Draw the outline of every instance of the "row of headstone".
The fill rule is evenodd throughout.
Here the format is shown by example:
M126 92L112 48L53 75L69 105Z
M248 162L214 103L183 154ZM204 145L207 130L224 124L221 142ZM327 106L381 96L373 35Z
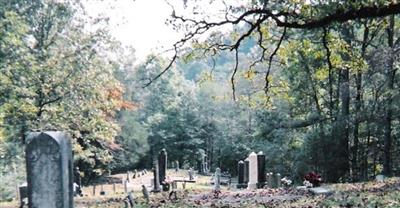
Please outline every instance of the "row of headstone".
M128 182L130 182L130 178L133 178L133 179L138 178L146 174L147 174L147 170L145 169L139 172L135 169L133 172L133 175L129 170L127 173L127 178ZM131 176L132 174L132 177Z
M279 173L278 174L266 173L265 162L265 155L261 150L258 154L254 153L255 152L250 153L248 157L243 161L242 160L238 162L238 181L237 188L247 188L251 189L262 188L267 185L272 188L281 187L281 177Z

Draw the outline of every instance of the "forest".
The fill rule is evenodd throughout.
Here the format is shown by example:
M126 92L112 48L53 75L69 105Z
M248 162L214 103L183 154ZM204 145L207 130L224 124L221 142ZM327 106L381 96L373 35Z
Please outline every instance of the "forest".
M226 9L217 15L208 15L206 9L199 6L199 1L176 1L184 10L172 5L172 15L165 23L184 34L165 54L152 53L143 60L135 58L135 48L125 46L111 35L107 17L91 17L86 14L91 9L79 1L29 0L0 0L0 201L15 196L15 184L26 181L25 158L25 140L29 132L49 130L63 130L72 137L74 163L82 172L83 183L88 185L107 174L117 174L136 169L151 169L153 160L162 148L168 150L168 161L178 161L184 169L195 168L206 154L211 171L217 168L237 176L237 162L246 158L249 153L262 151L266 156L266 169L291 178L297 184L301 184L306 173L317 172L328 183L362 182L372 180L378 175L393 177L400 175L400 18L400 3L395 0L371 0L349 1L342 0L276 1L261 0L224 2Z

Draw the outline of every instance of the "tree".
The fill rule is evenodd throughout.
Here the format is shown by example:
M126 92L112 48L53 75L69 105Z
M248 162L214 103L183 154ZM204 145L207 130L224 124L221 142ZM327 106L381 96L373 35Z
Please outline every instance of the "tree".
M86 176L95 176L103 172L107 163L111 162L110 150L113 146L113 140L118 131L118 127L113 120L116 110L124 107L122 97L123 88L114 77L114 70L119 67L109 55L119 47L111 38L98 19L100 25L97 31L88 31L84 29L86 18L81 12L79 5L71 1L59 2L45 0L32 2L28 1L17 1L1 2L5 6L3 11L1 33L6 35L1 37L4 41L1 48L3 56L1 60L1 94L5 95L1 99L2 130L5 141L14 143L19 146L24 143L25 136L29 131L44 130L65 130L72 136L76 163L85 172Z
M199 49L203 50L205 55L214 55L219 51L229 50L234 51L237 63L233 68L233 72L231 78L233 93L233 98L235 98L235 76L238 70L238 57L239 49L245 39L252 37L257 37L257 42L261 51L259 57L248 67L251 68L259 63L264 61L268 62L267 70L262 74L265 74L265 85L264 89L267 94L269 83L268 78L270 74L271 66L274 57L278 51L283 41L289 38L288 29L293 29L310 30L326 28L337 23L342 23L367 18L378 18L400 13L400 4L395 1L389 0L384 0L375 2L365 1L352 2L346 1L324 2L326 1L293 1L273 2L261 0L259 1L253 1L238 5L230 5L226 4L225 14L221 15L221 20L215 20L209 17L202 16L203 12L198 10L196 3L184 1L185 7L191 6L195 10L194 14L199 14L192 16L180 16L174 9L170 22L175 28L184 30L185 34L183 38L173 45L172 49L175 53L167 67L158 75L149 80L146 86L152 82L167 71L178 58L183 47L190 42L195 43ZM229 41L221 41L221 34L215 33L213 35L218 37L212 41L205 44L196 44L196 38L204 34L217 31L227 25L231 25L235 28L243 24L247 26L246 30L238 31L234 32ZM271 51L265 45L265 41L277 41L276 47ZM279 36L278 41L274 40L274 36ZM267 58L267 53L271 54ZM270 37L269 34L275 34Z
M268 138L268 133L286 129L296 135L300 134L303 147L313 151L303 151L301 155L311 154L312 161L305 161L318 170L323 171L328 181L349 180L360 180L359 172L362 168L364 180L369 174L376 174L380 162L384 162L384 172L390 175L392 151L392 109L397 107L392 102L392 95L396 74L396 68L391 68L396 60L383 63L388 69L385 75L393 81L387 83L387 91L376 85L381 82L373 74L383 75L373 62L376 58L371 58L371 54L380 50L376 45L382 43L382 25L387 25L388 45L393 49L397 47L395 43L399 44L399 39L395 40L395 18L385 22L386 17L393 17L400 12L400 5L395 1L360 1L356 2L342 1L329 2L323 1L285 1L281 2L253 1L242 4L226 4L226 10L217 16L206 16L197 5L197 1L184 1L185 7L193 9L193 15L179 15L179 10L174 10L170 22L174 28L185 31L184 37L173 46L174 55L164 69L146 80L143 86L148 86L172 68L172 63L178 61L181 55L185 61L202 58L212 62L210 77L214 77L213 73L224 60L233 63L225 65L232 69L230 78L234 100L241 101L245 100L242 96L247 97L248 103L257 102L263 105L254 112L266 111L267 120L271 114L270 110L277 107L283 116L269 128L260 128L262 133L259 139ZM377 143L371 142L371 134L379 134L379 129L373 130L379 123L383 111L386 119L383 123L386 135ZM373 159L373 171L368 171L371 151L379 151L384 159L375 155ZM244 73L251 81L247 83L236 77ZM262 98L256 89L263 89L266 95ZM249 126L251 126L253 110L249 110ZM205 41L197 40L202 35L209 36ZM228 59L223 55L229 51L233 52ZM369 92L378 93L373 97L367 96ZM233 26L226 34L225 26ZM382 103L386 110L376 106ZM384 148L378 147L382 141ZM190 43L193 49L186 48ZM317 41L306 41L310 38ZM377 115L380 119L372 119Z

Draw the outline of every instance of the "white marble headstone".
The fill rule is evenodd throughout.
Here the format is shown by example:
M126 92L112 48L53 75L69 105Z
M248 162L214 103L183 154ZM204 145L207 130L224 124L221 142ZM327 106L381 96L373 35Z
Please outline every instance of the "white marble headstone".
M251 189L255 189L257 188L258 178L258 173L257 158L257 154L253 152L251 153L250 154L248 158L249 160L249 177L248 188Z

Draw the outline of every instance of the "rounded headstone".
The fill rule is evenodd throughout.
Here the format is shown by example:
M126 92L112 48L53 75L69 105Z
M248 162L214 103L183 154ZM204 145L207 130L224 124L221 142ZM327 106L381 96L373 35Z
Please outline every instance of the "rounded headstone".
M28 199L29 207L52 208L73 208L73 172L72 151L69 137L65 133L56 131L49 131L47 132L38 132L30 133L27 138L26 153L27 178L28 184Z

